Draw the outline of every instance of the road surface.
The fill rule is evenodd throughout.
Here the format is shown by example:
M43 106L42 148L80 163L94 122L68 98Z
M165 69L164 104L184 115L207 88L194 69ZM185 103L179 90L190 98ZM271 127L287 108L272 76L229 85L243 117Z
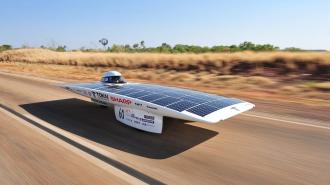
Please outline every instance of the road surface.
M161 135L143 132L124 125L115 120L112 108L103 109L79 96L63 90L56 86L57 82L35 78L0 73L0 184L144 184L268 184L304 184L308 185L313 184L323 185L330 184L330 117L328 109L291 104L251 101L257 105L255 110L214 125L185 121L167 118Z

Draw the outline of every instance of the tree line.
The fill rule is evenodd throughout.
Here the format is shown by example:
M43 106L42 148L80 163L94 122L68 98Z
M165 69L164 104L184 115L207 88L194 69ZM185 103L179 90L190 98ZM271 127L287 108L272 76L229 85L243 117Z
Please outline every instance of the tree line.
M173 46L169 44L165 43L155 47L146 47L145 43L146 42L142 41L131 45L129 44L113 44L112 46L106 47L109 42L102 42L104 49L88 48L82 47L78 50L85 52L94 52L98 51L118 53L120 52L133 53L141 52L160 53L212 53L229 52L252 51L277 51L282 50L278 47L270 44L256 44L252 42L246 41L237 45L217 45L209 47L209 46L188 45L184 44L177 44ZM56 51L63 52L67 51L67 47L64 45L60 45L56 46L48 47L42 45L40 48L53 50ZM0 51L8 50L12 49L12 45L0 45ZM281 51L304 51L299 48L292 47L286 48ZM74 51L79 51L77 50L71 50Z
M114 44L110 47L106 47L103 45L106 49L103 51L118 53L122 52L127 53L145 52L156 53L212 53L229 52L252 51L280 51L278 50L285 51L303 51L302 49L294 47L286 48L281 50L278 46L276 46L269 44L256 44L252 42L246 41L237 45L218 45L209 47L209 46L188 45L184 44L177 44L173 46L169 44L165 43L155 47L146 47L145 43L146 42L142 41L131 45L127 44ZM97 51L97 49L87 49L83 47L79 50L86 52L91 51Z
M251 51L275 51L280 49L279 47L269 44L255 44L251 42L244 42L238 45L218 45L210 47L206 46L191 45L181 44L177 44L173 46L170 45L166 43L162 43L160 46L152 47L146 47L143 40L139 43L133 44L132 46L127 44L125 45L114 44L110 47L107 48L107 51L112 52L143 52L166 53L210 53L215 52L213 53L220 52L234 52L250 50Z

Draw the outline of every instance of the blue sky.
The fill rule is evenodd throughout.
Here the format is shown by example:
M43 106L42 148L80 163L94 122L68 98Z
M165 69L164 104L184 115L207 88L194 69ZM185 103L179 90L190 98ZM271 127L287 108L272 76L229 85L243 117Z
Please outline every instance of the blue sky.
M42 45L49 46L53 43L65 45L72 49L83 47L100 47L98 40L104 37L109 39L110 43L131 44L144 40L147 46L159 45L164 42L174 45L178 43L185 44L193 44L207 46L223 44L227 45L240 43L244 41L250 41L258 43L270 43L284 48L293 46L308 49L325 49L330 50L330 1L323 0L271 0L267 1L257 0L234 0L230 1L214 0L141 0L137 1L131 0L114 1L110 0L55 0L51 1L43 0L0 0L0 44L10 44L19 48L23 44L35 47Z

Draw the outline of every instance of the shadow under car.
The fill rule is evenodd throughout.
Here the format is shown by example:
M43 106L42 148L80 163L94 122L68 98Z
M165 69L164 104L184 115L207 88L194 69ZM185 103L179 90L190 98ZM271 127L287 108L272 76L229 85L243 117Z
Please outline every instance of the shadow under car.
M77 135L93 141L125 152L149 158L158 159L163 159L171 157L187 150L217 135L218 132L186 124L181 120L170 118L164 118L163 133L161 134L155 134L142 131L136 129L125 125L116 120L113 109L111 108L102 108L95 104L90 102L72 98L73 99L66 99L19 105L24 109L33 115L55 126Z

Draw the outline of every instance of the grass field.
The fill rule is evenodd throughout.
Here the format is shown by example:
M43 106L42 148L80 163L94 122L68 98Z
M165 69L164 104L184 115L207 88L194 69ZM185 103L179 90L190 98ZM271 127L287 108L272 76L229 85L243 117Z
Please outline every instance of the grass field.
M220 75L259 75L263 76L290 75L310 75L310 78L325 80L330 78L330 52L295 52L261 52L257 53L253 52L225 53L213 54L215 53L205 54L167 54L145 53L110 53L64 52L55 52L50 50L38 49L22 49L18 50L12 50L0 53L0 61L4 61L47 64L68 65L74 66L97 67L116 67L130 69L161 69L194 72L207 72Z
M58 52L42 49L20 49L16 50L11 50L0 53L0 66L2 71L30 73L39 76L44 76L56 78L67 78L75 80L98 80L103 72L110 70L117 70L122 72L126 78L137 81L144 80L150 82L182 86L210 91L220 94L234 94L240 96L259 98L270 97L281 99L290 97L289 100L310 101L314 100L319 103L329 104L330 98L330 52L254 52L194 54L167 54L145 53L114 53L70 52Z

